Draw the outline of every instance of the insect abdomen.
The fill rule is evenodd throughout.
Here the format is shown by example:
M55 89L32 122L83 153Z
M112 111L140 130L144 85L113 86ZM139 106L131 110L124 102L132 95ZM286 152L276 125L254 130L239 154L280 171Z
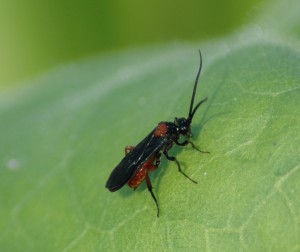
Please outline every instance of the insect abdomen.
M135 175L135 176L131 178L128 182L128 186L131 188L137 188L145 179L147 174L151 171L153 171L157 169L157 165L156 167L153 163L155 159L155 157L151 157L142 167Z

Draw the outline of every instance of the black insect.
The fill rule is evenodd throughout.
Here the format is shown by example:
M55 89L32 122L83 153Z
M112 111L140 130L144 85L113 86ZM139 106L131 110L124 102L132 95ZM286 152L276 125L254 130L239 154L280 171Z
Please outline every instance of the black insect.
M179 163L175 157L169 155L168 151L171 149L174 143L180 146L185 146L189 144L195 149L204 153L210 153L208 152L202 151L195 146L190 140L192 136L190 127L195 114L200 105L206 101L207 97L202 100L193 108L198 81L202 67L202 57L199 49L200 61L200 65L197 74L193 90L188 117L186 118L175 118L174 122L160 122L156 128L149 134L136 146L127 146L125 149L125 156L112 172L105 186L112 192L117 191L127 183L131 188L136 189L145 179L146 181L147 187L155 202L157 207L157 218L159 215L159 208L157 200L152 190L151 180L150 182L149 172L156 170L160 163L162 153L168 160L176 162L179 172L182 174L194 183L197 183L183 172ZM179 142L180 135L184 135L185 139L183 142Z

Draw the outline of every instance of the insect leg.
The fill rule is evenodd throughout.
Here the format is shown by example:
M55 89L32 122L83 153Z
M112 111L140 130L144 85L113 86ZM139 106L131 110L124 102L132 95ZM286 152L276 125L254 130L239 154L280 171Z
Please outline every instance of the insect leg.
M176 144L180 146L186 146L187 144L191 144L192 148L193 148L202 153L211 153L208 151L203 151L201 150L197 147L196 147L194 143L189 140L185 140L185 141L181 143L177 141L175 141Z
M193 148L202 153L208 153L208 154L211 152L207 151L203 151L194 145L194 143L188 140L187 139L188 143L190 143L192 147Z
M181 143L176 140L175 143L179 146L186 146L189 142L189 140L185 140L185 141Z
M159 153L156 155L155 166L158 167L160 165L161 161L161 153Z
M148 174L147 172L146 177L146 182L148 190L150 193L152 197L156 204L157 208L157 217L159 217L159 206L156 198L152 190L152 186L149 175Z
M182 171L179 163L177 159L175 158L177 157L171 157L169 156L167 151L165 151L163 152L166 157L169 161L175 161L178 167L179 172L182 174L191 181L192 181L192 182L197 184L197 183L196 181L192 179Z

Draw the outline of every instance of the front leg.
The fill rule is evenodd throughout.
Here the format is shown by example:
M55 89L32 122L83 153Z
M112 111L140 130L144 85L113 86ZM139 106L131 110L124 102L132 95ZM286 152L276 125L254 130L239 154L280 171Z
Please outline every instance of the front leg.
M176 140L175 143L180 146L186 146L187 144L191 144L192 148L193 148L202 153L211 153L207 151L203 151L198 148L194 145L194 143L187 139L185 141L181 143Z
M175 140L175 143L179 146L186 146L189 142L190 141L186 139L185 141L181 143L179 142L177 141L179 140Z
M177 159L175 158L177 157L171 157L169 156L167 151L166 150L163 152L165 156L169 161L173 161L176 162L176 163L178 167L178 171L182 174L187 178L192 181L192 182L197 184L197 182L196 181L192 179L181 170L181 167Z

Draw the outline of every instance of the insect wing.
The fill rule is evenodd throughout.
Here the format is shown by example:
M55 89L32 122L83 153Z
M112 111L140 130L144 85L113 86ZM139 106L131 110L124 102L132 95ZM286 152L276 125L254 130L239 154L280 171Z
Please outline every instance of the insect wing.
M127 183L138 171L149 158L155 153L162 149L165 144L167 139L163 137L158 137L154 136L154 130L145 138L129 153L124 157L118 165L112 172L106 184L106 188L113 192L119 189Z

